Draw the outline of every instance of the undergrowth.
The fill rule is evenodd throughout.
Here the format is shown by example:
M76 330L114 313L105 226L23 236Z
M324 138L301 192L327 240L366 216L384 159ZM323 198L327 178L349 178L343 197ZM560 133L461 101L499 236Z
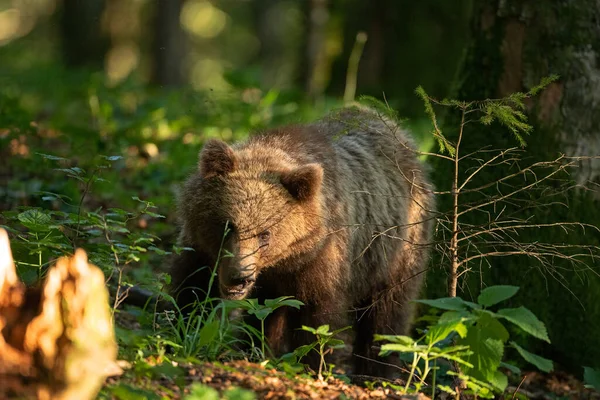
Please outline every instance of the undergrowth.
M188 250L175 246L175 223L172 206L177 185L191 171L186 160L195 160L204 140L213 136L232 141L244 138L248 132L289 121L310 120L338 103L327 101L321 110L305 104L291 93L240 87L225 95L183 91L174 93L154 92L140 86L132 79L110 89L95 76L75 75L53 69L62 86L58 94L54 85L0 80L0 158L4 160L0 186L1 226L9 230L19 275L29 285L41 279L51 262L81 246L88 252L91 262L102 269L112 290L116 321L121 321L122 302L131 284L143 285L173 305L174 310L163 312L126 308L136 328L118 323L116 327L120 357L131 364L125 375L135 380L167 378L177 386L185 385L183 362L218 361L245 358L285 371L291 377L311 373L323 381L337 374L325 355L345 345L337 336L344 328L332 331L328 325L301 328L315 335L315 341L276 359L265 341L264 320L279 307L303 307L300 301L287 297L266 300L262 305L255 299L224 301L204 295L184 317L164 289L170 278L165 272L169 254ZM409 372L403 385L383 383L404 392L424 391L435 396L437 389L453 394L452 381L458 374L472 393L488 398L508 387L505 372L520 373L506 358L505 350L509 345L527 362L544 371L552 370L552 362L528 352L512 339L504 325L508 323L541 340L549 341L543 323L525 308L489 309L517 292L517 287L502 286L485 289L474 304L456 297L421 302L445 313L431 312L427 327L416 340L407 336L378 336L383 356L397 351L407 362ZM99 397L136 398L161 398L147 389L122 382L107 386ZM220 396L213 389L195 383L187 399L211 399ZM308 371L302 360L312 351L320 358L318 371ZM221 395L231 399L251 399L254 394L234 388ZM247 319L233 317L241 311L258 319L258 325L246 323ZM598 384L597 371L585 370L590 385ZM447 142L439 142L442 149L449 148Z

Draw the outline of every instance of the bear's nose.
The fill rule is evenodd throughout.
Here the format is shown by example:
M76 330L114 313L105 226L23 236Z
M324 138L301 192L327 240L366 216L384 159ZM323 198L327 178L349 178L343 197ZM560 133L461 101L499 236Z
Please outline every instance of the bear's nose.
M233 286L242 285L246 285L250 283L254 283L256 280L256 274L254 273L250 273L248 274L235 276L230 279L230 284Z

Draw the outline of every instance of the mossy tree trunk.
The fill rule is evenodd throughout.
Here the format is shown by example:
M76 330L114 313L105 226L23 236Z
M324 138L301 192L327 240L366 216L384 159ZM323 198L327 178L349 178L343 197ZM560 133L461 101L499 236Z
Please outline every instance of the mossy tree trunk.
M463 100L477 100L502 97L517 91L524 92L539 83L542 77L557 74L561 77L527 105L527 113L534 132L527 138L527 156L537 160L554 160L560 153L582 156L600 155L600 18L600 0L586 0L571 2L551 0L543 2L531 0L483 0L476 3L472 23L472 40L465 57L454 97ZM512 306L523 305L531 309L548 325L552 346L545 349L545 354L579 373L582 365L600 365L600 348L596 345L600 333L600 279L591 271L575 272L569 266L557 263L555 272L537 268L529 258L502 258L491 261L491 268L483 268L483 277L472 274L469 289L462 292L465 297L476 294L482 281L486 284L511 283L521 287L520 295L514 299ZM566 197L567 206L551 212L536 209L536 218L564 221L580 221L600 226L600 196L573 189ZM474 129L461 150L465 154L483 147L506 148L518 145L506 128L493 125ZM600 182L600 161L584 161L573 173L574 180L592 187ZM572 243L600 243L598 232L589 232L570 234L566 240ZM556 239L541 231L518 240L540 241ZM437 169L437 184L443 187L450 177L451 171ZM480 179L494 182L503 171L496 169ZM457 126L457 121L451 116L445 123L447 133ZM442 207L449 207L449 199L442 199ZM600 264L588 265L598 273ZM439 287L429 291L440 295ZM537 342L529 345L534 351Z

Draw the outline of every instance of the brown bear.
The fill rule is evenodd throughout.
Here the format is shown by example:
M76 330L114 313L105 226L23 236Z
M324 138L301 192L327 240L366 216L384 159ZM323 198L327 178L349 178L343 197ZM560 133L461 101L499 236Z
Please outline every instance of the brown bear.
M373 345L373 334L405 334L410 326L413 308L410 302L418 296L428 262L428 252L434 219L434 198L424 165L420 162L413 142L406 131L378 112L360 106L339 110L312 124L289 126L253 135L247 141L230 146L219 140L207 140L199 157L199 168L185 183L181 191L178 206L181 223L180 244L194 249L176 257L171 269L173 290L179 305L184 306L204 297L212 269L216 266L217 272L211 295L228 299L257 298L261 300L290 295L306 304L298 310L290 307L280 308L266 320L266 334L269 345L277 355L313 341L314 337L299 329L304 325L315 327L328 323L333 329L353 324L354 374L389 376L387 366L367 360L378 358ZM227 237L223 236L226 224L230 227Z

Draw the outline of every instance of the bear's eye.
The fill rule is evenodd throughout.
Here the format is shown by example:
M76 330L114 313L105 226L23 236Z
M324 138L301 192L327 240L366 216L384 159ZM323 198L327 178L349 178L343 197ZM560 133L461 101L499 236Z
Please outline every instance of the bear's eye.
M269 231L262 231L258 236L260 247L268 245L270 238L271 235Z

